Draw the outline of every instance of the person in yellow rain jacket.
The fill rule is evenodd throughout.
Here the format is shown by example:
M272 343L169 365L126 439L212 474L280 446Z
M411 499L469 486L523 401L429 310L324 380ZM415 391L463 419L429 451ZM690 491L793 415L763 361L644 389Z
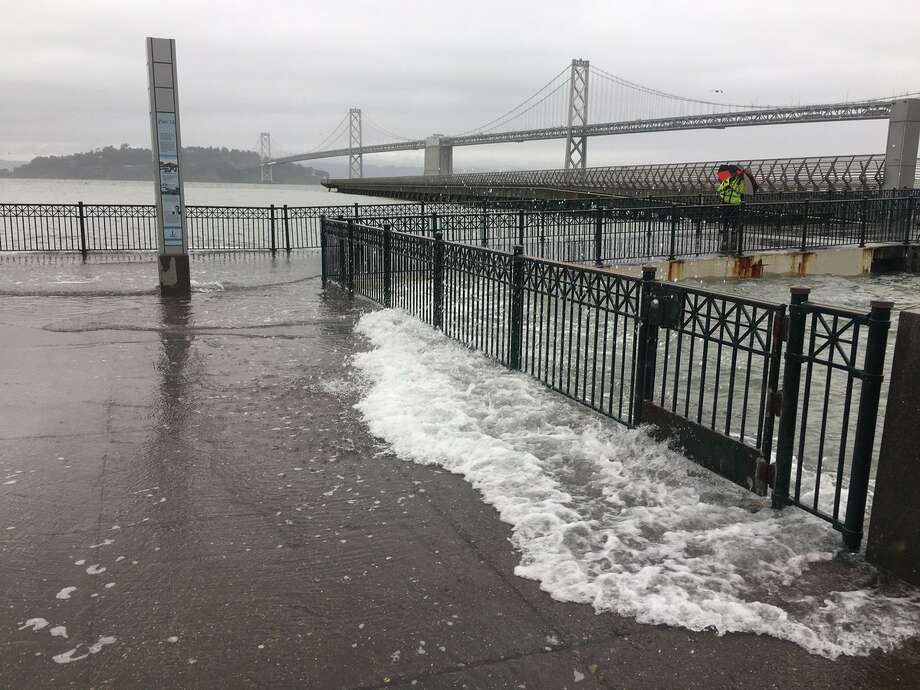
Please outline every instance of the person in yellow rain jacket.
M757 191L757 185L750 171L735 165L721 165L718 171L719 184L718 193L721 203L724 207L722 213L722 229L720 245L720 251L731 252L738 250L740 209L746 191L745 176L750 180L753 192Z

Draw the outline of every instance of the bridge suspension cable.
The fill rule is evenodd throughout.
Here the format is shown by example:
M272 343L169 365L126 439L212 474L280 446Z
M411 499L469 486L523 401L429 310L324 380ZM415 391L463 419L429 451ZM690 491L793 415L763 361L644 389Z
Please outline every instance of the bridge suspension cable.
M374 131L392 139L402 141L412 141L414 138L399 135L384 127L376 122L365 113L363 117L365 128Z
M458 133L453 136L462 136L474 133L482 133L492 131L522 115L530 112L541 105L545 105L550 98L559 94L568 86L568 78L569 66L567 65L536 92L513 108L499 116L477 127Z
M337 141L339 137L343 136L347 131L346 123L348 119L348 115L347 113L327 137L322 140L318 145L308 152L311 153L318 151L332 141Z
M610 73L592 64L591 71L597 77L634 91L690 104L704 105L728 109L761 109L775 106L754 105L750 104L742 105L687 97L659 90L636 83Z

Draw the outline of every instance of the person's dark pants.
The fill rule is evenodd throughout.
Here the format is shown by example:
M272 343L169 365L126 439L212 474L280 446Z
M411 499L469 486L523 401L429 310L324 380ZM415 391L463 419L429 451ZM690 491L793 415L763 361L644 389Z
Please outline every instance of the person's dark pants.
M733 204L723 203L721 207L722 213L722 227L720 239L720 252L727 253L735 252L738 248L740 208L740 204Z

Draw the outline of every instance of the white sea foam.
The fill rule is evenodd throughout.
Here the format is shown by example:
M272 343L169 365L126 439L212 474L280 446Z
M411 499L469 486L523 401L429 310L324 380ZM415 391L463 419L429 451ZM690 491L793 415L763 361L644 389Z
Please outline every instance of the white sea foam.
M356 329L370 339L376 349L356 356L353 362L369 381L369 389L357 406L374 434L386 440L400 457L424 464L437 464L465 477L513 528L513 542L522 554L515 574L538 581L555 599L590 604L599 612L614 612L643 622L726 632L744 631L784 638L825 657L890 649L920 631L920 596L888 597L874 591L801 591L796 585L814 562L832 559L839 546L839 535L826 524L799 510L772 511L767 502L717 478L638 430L628 430L567 401L526 376L509 372L398 311L385 310L363 315Z
M218 281L204 281L200 282L195 280L190 280L190 286L193 292L198 292L205 293L217 291L224 291L225 289L223 284Z
M72 594L78 587L73 586L69 586L61 589L56 595L57 599L65 600L70 599Z
M115 637L109 636L101 636L96 642L86 648L86 652L81 654L79 653L84 644L79 644L75 647L65 652L52 657L53 661L59 664L65 664L84 659L92 655L99 653L105 646L113 644L117 641Z
M38 631L43 629L49 625L48 621L46 619L39 617L35 617L27 620L19 629L20 631L30 627L33 632Z

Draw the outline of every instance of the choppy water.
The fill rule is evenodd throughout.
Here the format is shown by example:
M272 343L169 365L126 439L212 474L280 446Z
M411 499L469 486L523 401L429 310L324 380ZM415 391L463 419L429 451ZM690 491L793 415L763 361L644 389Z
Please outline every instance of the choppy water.
M811 288L810 301L831 304L859 310L868 309L872 300L889 300L894 302L895 318L900 310L920 307L920 275L903 273L885 275L867 275L848 277L829 275L801 276L774 276L758 279L731 279L685 280L680 284L698 287L762 300L789 303L790 288L799 286Z

